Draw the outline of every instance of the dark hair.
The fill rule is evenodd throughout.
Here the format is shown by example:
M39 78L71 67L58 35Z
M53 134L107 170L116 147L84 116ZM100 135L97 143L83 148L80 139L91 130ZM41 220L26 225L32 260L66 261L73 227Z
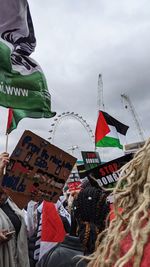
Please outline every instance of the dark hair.
M80 191L76 199L75 198L73 203L72 210L72 217L73 221L71 222L74 224L74 232L75 230L75 223L72 222L76 221L76 233L78 234L83 245L84 246L85 254L88 254L93 252L95 248L95 242L98 234L105 229L106 221L107 216L109 212L109 205L106 200L107 196L107 193L103 191L99 188L100 189L90 186Z

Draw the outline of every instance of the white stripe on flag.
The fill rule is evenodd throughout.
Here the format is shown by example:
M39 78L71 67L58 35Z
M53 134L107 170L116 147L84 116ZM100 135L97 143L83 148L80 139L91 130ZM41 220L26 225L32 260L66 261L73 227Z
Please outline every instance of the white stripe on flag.
M125 136L121 134L118 132L117 131L115 127L110 125L108 125L110 129L110 131L106 136L114 138L119 139L121 144L127 143L124 141L126 140Z

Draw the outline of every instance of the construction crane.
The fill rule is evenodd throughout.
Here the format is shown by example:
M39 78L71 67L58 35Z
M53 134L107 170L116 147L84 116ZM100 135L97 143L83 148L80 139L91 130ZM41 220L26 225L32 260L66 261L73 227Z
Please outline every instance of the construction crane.
M102 74L99 74L98 77L98 100L97 98L98 106L98 111L101 110L103 110L104 112L105 108L103 98L103 87Z
M132 103L128 95L124 94L121 94L122 99L125 101L125 108L127 109L129 105L129 107L131 112L135 123L140 137L141 141L144 141L145 140L144 135L144 133L140 125L139 121L138 116Z

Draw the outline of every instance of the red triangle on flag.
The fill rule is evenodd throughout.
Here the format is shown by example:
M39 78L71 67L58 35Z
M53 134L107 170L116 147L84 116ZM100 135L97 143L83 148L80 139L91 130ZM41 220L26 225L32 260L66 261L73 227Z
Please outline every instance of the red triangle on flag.
M102 112L100 110L99 114L96 127L95 134L95 143L96 143L105 137L110 131L110 129L104 117Z
M11 127L13 119L13 109L11 108L9 108L8 112L8 116L7 127L6 132L8 132Z
M50 242L61 242L63 241L66 234L62 221L57 211L54 203L45 201L43 202L42 217L42 226L41 241Z

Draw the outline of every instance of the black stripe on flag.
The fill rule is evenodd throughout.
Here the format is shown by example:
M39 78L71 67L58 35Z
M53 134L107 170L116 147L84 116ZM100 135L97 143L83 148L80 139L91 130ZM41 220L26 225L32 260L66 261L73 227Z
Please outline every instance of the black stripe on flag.
M103 111L100 112L102 112L107 123L107 124L115 127L117 131L118 132L123 135L126 135L127 129L128 131L129 126L126 125L120 122L111 116L107 113Z

